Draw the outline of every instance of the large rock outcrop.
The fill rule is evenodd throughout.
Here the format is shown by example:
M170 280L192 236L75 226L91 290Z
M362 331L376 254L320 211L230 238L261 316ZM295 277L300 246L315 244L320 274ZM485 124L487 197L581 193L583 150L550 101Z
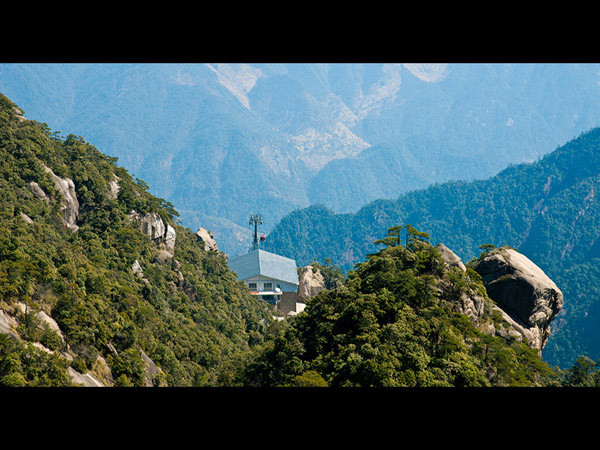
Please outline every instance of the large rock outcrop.
M50 174L54 182L56 190L62 194L63 199L61 203L61 210L63 213L63 221L66 227L72 231L77 231L79 227L76 224L77 219L79 212L79 203L76 194L74 182L69 178L63 178L56 175L50 168L43 166L44 170Z
M209 231L202 227L200 227L196 233L197 238L198 242L202 243L205 251L214 251L218 252L219 250L218 246L212 235Z
M142 216L135 212L131 212L130 216L139 223L141 231L148 236L154 241L161 239L166 233L167 229L161 217L156 213L147 213Z
M79 213L79 202L77 198L74 182L70 178L57 176L50 168L42 164L43 169L51 176L57 191L61 194L62 198L60 210L63 214L62 220L66 227L73 232L77 231L79 227L76 223ZM37 198L48 203L51 200L37 182L32 181L28 187L31 193Z
M519 334L523 336L531 347L537 349L541 352L550 335L550 324L556 317L562 308L563 302L563 294L553 281L535 264L524 255L511 248L505 247L493 250L473 264L473 269L481 275L489 297L496 302L503 313L503 317L513 327L508 333L515 336Z
M325 288L325 280L320 270L316 269L311 265L302 268L299 275L299 281L297 297L297 301L305 304L307 299L316 295Z
M466 267L460 258L451 250L442 243L439 243L435 248L440 254L445 263L450 267L457 267L464 272L466 271Z
M32 181L28 186L29 191L38 199L46 202L49 203L49 198L47 195L39 185L37 182Z
M141 215L135 211L131 211L129 217L138 223L142 232L150 237L155 244L170 257L174 257L174 252L176 237L176 231L171 225L165 224L159 214L155 213L148 213Z

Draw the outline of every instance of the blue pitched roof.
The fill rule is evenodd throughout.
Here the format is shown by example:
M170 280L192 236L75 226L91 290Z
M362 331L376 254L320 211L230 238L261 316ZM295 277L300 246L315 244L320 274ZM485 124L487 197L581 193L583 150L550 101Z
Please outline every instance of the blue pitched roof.
M229 268L238 275L238 279L242 280L260 275L297 285L299 282L295 260L262 250L258 249L232 259L228 261Z

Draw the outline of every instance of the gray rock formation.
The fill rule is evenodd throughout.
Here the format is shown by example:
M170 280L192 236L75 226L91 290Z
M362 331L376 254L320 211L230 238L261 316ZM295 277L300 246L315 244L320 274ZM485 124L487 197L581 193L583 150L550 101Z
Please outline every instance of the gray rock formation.
M60 356L72 361L73 357L68 350L59 352L50 350L38 342L30 342L23 340L16 331L20 321L24 320L24 315L31 312L24 303L19 302L11 308L12 313L0 309L0 333L6 335L15 341L27 344L46 352L50 354L59 354ZM73 383L87 387L103 387L107 386L93 374L89 373L82 374L69 366L68 371L69 378ZM65 343L64 336L55 320L43 311L38 311L34 313L37 320L39 321L38 326L41 328L47 327L56 332L64 345Z
M451 250L444 245L445 244L439 243L435 248L440 254L442 258L446 264L451 267L458 267L464 272L467 270L461 259Z
M15 115L20 122L26 121L27 120L24 116L24 115L23 111L18 108L14 107L16 108L13 108L13 111Z
M76 194L74 182L69 178L63 178L58 176L49 168L43 165L44 170L50 174L54 182L56 190L62 195L63 199L61 205L61 210L63 213L63 221L68 229L74 232L78 230L76 223L79 212L79 203Z
M21 211L20 216L24 222L28 224L32 224L34 223L32 219L24 213L22 212Z
M485 299L480 295L474 292L468 293L463 293L460 298L455 304L457 312L467 315L469 317L477 324L484 314L485 310Z
M55 331L63 343L65 342L64 336L57 322L43 310L38 310L40 311L35 311L35 316L39 323L41 327L47 326L51 330ZM18 302L16 305L17 311L23 316L29 313L32 313L32 310L28 308L26 304L22 302Z
M0 309L0 333L5 334L15 341L29 344L50 354L57 354L69 360L73 361L73 353L68 349L60 352L50 350L38 342L29 343L23 340L16 331L25 314L34 313L41 327L47 327L56 332L65 345L64 335L55 320L43 311L33 311L27 308L25 303L19 302L10 308L11 312ZM113 386L114 382L110 368L103 356L99 355L93 365L92 370L82 374L71 367L67 368L71 382L84 387L102 387ZM163 371L140 349L142 359L144 363L145 386L154 386L156 382L160 386L167 386ZM109 342L107 346L118 356L117 350Z
M47 195L39 185L37 182L32 181L28 186L28 188L33 195L37 198L43 201L48 202L49 202L49 199Z
M167 225L167 228L165 234L163 238L164 249L169 253L174 256L175 243L176 239L176 232L174 228L170 225Z
M8 335L12 339L16 341L20 341L20 337L15 331L19 323L10 315L0 309L0 333Z
M301 269L299 276L299 283L298 288L297 301L305 304L307 299L316 295L325 288L325 281L323 275L319 270L315 270L311 264Z
M136 259L132 265L132 270L135 275L142 278L144 277L144 273L142 268L139 262L140 261Z
M145 387L153 387L156 379L157 381L163 373L161 369L155 364L153 360L149 358L143 350L140 350L142 360L144 361ZM164 380L159 382L159 387L166 387L167 385Z
M105 385L98 379L90 373L82 374L77 371L71 367L69 367L68 372L71 382L72 382L83 387L105 387Z
M493 250L472 266L481 276L489 297L494 300L502 311L504 319L513 327L508 333L513 335L515 331L523 336L531 347L537 349L541 352L550 335L550 324L562 309L563 301L563 294L553 281L536 265L525 256L513 249L506 247Z
M147 213L143 216L140 216L137 212L133 212L129 216L138 221L140 228L143 233L147 235L154 241L161 239L165 235L167 230L161 217L156 213Z
M142 216L135 211L131 211L129 215L130 220L137 221L142 232L150 237L158 247L172 257L174 256L174 252L176 237L176 231L171 225L165 224L160 216L156 213L147 213Z
M204 246L204 250L209 251L214 251L218 252L219 250L218 246L212 235L209 231L204 228L200 227L196 233L197 238L198 242L202 242Z
M74 232L79 228L76 224L77 218L79 214L79 203L76 194L74 182L69 178L63 178L58 176L48 167L42 164L43 169L50 174L54 182L56 190L61 194L62 198L60 210L63 214L63 222L68 229ZM28 186L29 191L37 198L41 200L49 203L50 199L38 183L32 181Z
M120 178L113 174L113 177L108 186L109 190L108 199L113 200L117 199L120 188L119 184Z

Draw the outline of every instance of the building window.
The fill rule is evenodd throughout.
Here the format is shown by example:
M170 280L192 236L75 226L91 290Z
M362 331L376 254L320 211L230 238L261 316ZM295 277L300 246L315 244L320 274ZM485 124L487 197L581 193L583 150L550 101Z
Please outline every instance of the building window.
M265 282L264 285L264 290L272 290L272 282Z
M253 290L257 290L257 283L255 282L249 282L248 285L249 289Z

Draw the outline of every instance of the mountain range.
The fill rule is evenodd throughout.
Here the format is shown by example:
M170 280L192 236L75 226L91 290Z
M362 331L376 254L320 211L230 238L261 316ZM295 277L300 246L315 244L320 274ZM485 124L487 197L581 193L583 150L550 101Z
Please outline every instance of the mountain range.
M266 234L284 217L296 209L320 203L335 212L354 212L375 199L393 199L408 191L451 180L470 180L488 178L511 164L537 160L546 153L600 123L599 64L336 63L327 64L275 63L201 63L193 64L143 64L107 63L89 64L13 63L0 65L0 91L22 107L27 118L44 122L53 129L86 136L86 140L113 157L134 176L145 180L155 194L177 206L182 224L193 229L202 226L212 231L221 248L232 256L246 251L250 243L249 214L261 213Z

